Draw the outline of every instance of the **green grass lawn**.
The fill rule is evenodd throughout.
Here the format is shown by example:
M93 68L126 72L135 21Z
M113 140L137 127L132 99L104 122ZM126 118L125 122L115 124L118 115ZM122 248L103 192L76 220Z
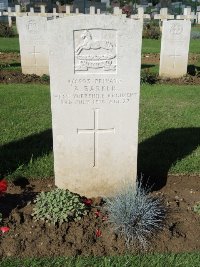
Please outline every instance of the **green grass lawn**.
M10 38L4 38L0 37L0 52L19 52L19 42L18 37ZM160 44L161 40L143 39L142 46L142 53L160 53ZM190 45L190 53L195 53L200 54L200 39L196 39L198 40L191 40Z
M200 253L196 252L196 253L169 254L142 255L134 256L129 255L125 256L105 257L87 257L65 258L63 257L51 259L30 259L22 260L6 259L1 262L1 267L21 267L19 266L28 267L200 267Z
M139 130L139 170L143 173L147 173L153 169L158 171L178 174L200 174L200 117L199 113L200 107L200 93L199 86L195 86L143 85L141 91L140 119ZM53 176L53 161L52 148L51 125L50 102L49 87L42 85L30 85L12 84L8 85L0 84L0 91L1 120L0 137L0 142L1 146L0 155L0 164L1 174L11 179L18 177L39 178L44 178Z
M147 39L143 39L142 46L142 52L143 54L150 53L160 53L161 42L160 38L159 40ZM190 48L189 52L192 53L200 54L200 39L196 39L196 40L191 39L190 44Z
M140 113L139 136L139 152L138 159L139 169L142 173L150 175L153 173L158 175L167 175L167 173L176 174L200 174L200 113L199 115L200 106L199 102L200 96L199 86L183 86L157 85L153 86L147 85L142 87L141 94Z
M53 174L52 156L51 123L50 105L49 86L30 85L22 85L19 84L15 85L0 85L0 91L1 121L1 140L0 142L3 146L1 150L1 158L4 157L3 162L0 163L1 173L9 173L13 176L24 175L28 177L48 177Z
M197 23L194 27L193 25L191 31L196 32L200 32L200 25L198 24Z
M20 48L19 50L19 39L18 37L6 38L0 37L0 52L19 52Z

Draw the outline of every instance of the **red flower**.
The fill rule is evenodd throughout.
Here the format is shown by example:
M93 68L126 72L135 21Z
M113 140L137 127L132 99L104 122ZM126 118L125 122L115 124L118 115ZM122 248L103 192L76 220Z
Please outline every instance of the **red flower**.
M101 214L100 211L96 210L98 211L95 211L94 213L96 217L96 218L101 216L99 215Z
M5 233L9 231L11 229L8 227L0 227L0 231L3 233Z
M0 193L6 192L7 188L7 181L3 179L3 180L0 181Z
M90 199L85 198L83 201L83 203L87 206L91 206L92 204L92 200Z
M101 230L97 229L96 232L96 237L101 237L102 235L102 234Z

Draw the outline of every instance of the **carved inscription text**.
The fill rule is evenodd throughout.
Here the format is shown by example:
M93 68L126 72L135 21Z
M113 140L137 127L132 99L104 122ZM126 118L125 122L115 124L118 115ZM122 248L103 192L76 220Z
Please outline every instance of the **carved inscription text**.
M62 104L71 105L79 105L112 104L126 104L130 102L134 98L135 94L130 87L129 91L124 91L122 87L122 79L97 79L93 79L76 79L68 80L67 88L68 88L67 92L59 93L58 94L54 93L54 98Z

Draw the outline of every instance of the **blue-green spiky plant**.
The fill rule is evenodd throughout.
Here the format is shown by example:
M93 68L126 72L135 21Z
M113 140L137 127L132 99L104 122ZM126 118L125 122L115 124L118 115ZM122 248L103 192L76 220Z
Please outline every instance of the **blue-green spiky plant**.
M126 243L129 247L132 244L139 244L140 247L146 249L148 246L150 239L157 231L162 229L164 220L166 216L166 209L163 203L163 199L156 198L150 195L148 190L142 187L141 183L137 182L135 187L131 185L124 187L115 197L106 199L106 208L108 212L108 217L113 226L115 231L125 237Z

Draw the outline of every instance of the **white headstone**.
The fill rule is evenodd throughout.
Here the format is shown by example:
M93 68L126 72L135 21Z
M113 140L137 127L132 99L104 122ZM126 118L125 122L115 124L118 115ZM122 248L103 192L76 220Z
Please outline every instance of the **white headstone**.
M183 16L184 15L192 14L191 13L191 7L188 7L184 8Z
M195 12L191 12L191 23L195 23L194 22L197 17L195 14Z
M182 3L181 8L182 13L184 13L185 4L184 6Z
M197 23L200 24L200 12L197 12Z
M194 21L195 18L196 20L196 16L193 11L192 13L191 11L191 7L186 7L188 8L184 8L184 14L182 15L178 15L177 14L176 19L179 20L181 19Z
M21 12L21 6L19 5L15 5L15 9L16 15L20 14Z
M50 48L51 103L52 111L55 182L58 187L65 188L85 196L108 196L119 190L124 182L136 183L137 161L138 129L140 78L142 25L140 21L125 18L121 16L105 15L78 15L60 19L48 21L48 29Z
M20 16L24 13L21 12L21 6L19 5L15 5L15 15L14 13L15 17ZM17 19L16 21L16 29L18 34L19 34L18 30Z
M12 12L12 8L10 7L8 7L7 12L5 11L1 12L0 15L1 16L8 16L8 22L10 28L12 25L12 17L22 16L24 13L26 16L26 12L22 13L21 10L21 9L20 5L15 5L15 10L16 11Z
M163 27L161 44L160 65L159 76L165 77L176 78L184 76L187 72L187 68L189 48L190 37L191 27L191 21L175 20L165 21L164 20Z
M17 23L19 32L20 50L21 60L22 72L25 74L35 74L40 76L44 74L49 74L48 54L47 31L47 18L38 16L24 16L22 17L17 17Z
M161 8L160 10L160 14L156 14L154 15L154 19L158 19L162 21L164 21L170 19L174 19L174 15L172 15L168 14L168 8Z
M40 11L43 15L45 12L45 7L46 6L42 5L40 7Z
M131 18L136 19L138 19L142 21L143 24L143 20L146 19L150 19L150 15L148 14L144 14L144 8L142 7L138 7L138 14L132 15L131 14Z
M90 15L95 15L95 7L94 6L90 6Z
M8 7L8 13L7 11L8 15L8 22L10 28L12 25L12 17L9 15L13 12L11 12L11 7Z
M70 7L69 5L66 5L66 14L69 15L70 13L71 12Z
M30 14L33 14L34 12L34 8L32 7L30 7Z

